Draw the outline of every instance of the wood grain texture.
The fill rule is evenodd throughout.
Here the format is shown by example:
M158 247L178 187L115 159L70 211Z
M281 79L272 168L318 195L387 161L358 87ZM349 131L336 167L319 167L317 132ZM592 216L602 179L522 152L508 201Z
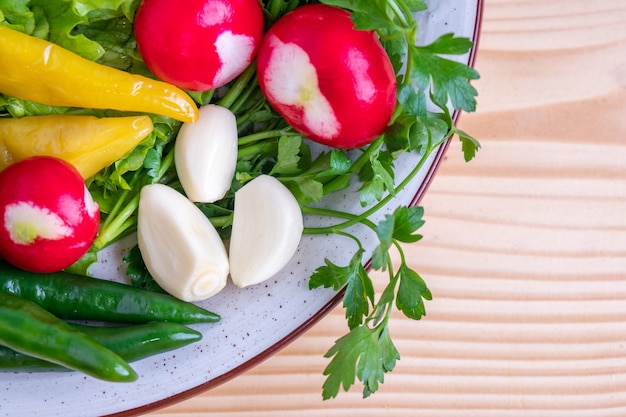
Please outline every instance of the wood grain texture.
M427 305L428 317L415 323L395 315L390 328L402 357L377 394L363 401L358 387L332 401L321 401L322 372L328 361L321 356L346 330L342 310L337 308L302 337L254 369L206 393L150 414L159 417L238 416L310 416L377 415L437 417L490 416L626 416L626 0L486 0L476 67L483 78L474 84L480 92L478 112L461 116L460 127L476 136L483 145L477 159L466 165L455 141L423 201L427 218L423 240L406 248L412 264L425 278L435 297Z

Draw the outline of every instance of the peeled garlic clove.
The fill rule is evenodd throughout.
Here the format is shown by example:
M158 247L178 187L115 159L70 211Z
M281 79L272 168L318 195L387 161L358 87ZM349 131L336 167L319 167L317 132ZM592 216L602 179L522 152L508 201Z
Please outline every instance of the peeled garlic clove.
M239 288L259 283L271 277L283 268L293 256L299 244L303 230L303 219L301 210L297 201L291 192L277 179L268 175L261 175L245 185L235 193L234 212L229 252L231 278Z
M191 302L207 299L225 287L229 271L229 261L223 241L209 220L193 203L180 193L172 188L161 184L153 184L142 187L138 211L138 245L148 271L162 288L170 294L180 299Z
M183 123L176 139L175 152L175 162L177 173L185 193L190 200L196 202L213 202L222 198L230 187L236 166L238 146L238 139L236 118L230 110L217 105L205 105L200 108L198 121Z

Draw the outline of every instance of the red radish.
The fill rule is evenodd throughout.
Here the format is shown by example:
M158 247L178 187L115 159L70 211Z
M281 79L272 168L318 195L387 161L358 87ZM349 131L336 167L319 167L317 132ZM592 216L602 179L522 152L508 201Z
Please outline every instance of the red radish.
M353 148L365 145L384 132L392 116L396 101L396 84L394 71L389 58L374 31L355 30L348 11L321 3L297 8L281 17L267 32L261 44L257 59L257 70L260 86L272 106L300 133L320 143L339 148Z
M147 66L156 76L165 81L187 90L200 91L216 88L224 85L240 74L253 61L264 31L264 15L258 0L143 0L138 9L134 21L134 30L138 48Z
M93 201L78 170L63 160L54 157L36 156L12 164L0 173L0 256L18 268L35 272L53 272L69 267L88 251L97 233L100 217L98 205Z

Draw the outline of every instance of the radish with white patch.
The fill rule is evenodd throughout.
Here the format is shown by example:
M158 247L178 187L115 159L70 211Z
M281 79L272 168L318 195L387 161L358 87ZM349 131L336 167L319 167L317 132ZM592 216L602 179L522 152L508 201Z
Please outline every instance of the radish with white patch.
M134 31L139 51L149 69L162 80L187 90L200 91L217 88L226 84L242 73L255 57L264 31L264 15L258 0L143 0L138 8L134 21Z
M321 4L314 4L296 8L279 19L267 32L261 43L257 59L257 71L260 87L271 105L299 132L317 142L338 148L355 148L368 144L385 131L392 117L396 102L396 83L394 69L388 56L374 31L356 30L347 10Z
M69 267L83 256L88 250L97 234L100 217L99 207L93 200L78 170L67 162L57 158L45 156L35 156L15 163L0 172L0 256L16 267L34 272L55 272Z

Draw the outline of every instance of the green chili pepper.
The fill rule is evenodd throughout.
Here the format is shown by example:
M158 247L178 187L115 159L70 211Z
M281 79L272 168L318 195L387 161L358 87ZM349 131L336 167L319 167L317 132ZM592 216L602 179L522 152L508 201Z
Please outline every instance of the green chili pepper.
M173 350L195 342L201 340L203 334L181 324L166 322L155 322L145 324L117 327L70 324L70 326L81 332L86 334L106 348L114 352L127 362L131 362L161 353ZM0 372L5 371L47 372L54 371L66 371L70 369L14 350L7 347L0 346Z
M75 329L34 303L16 296L0 292L0 344L22 353L58 364L68 368L80 371L96 378L114 382L131 382L137 380L137 375L124 359L98 343L91 337Z
M150 291L120 283L63 272L40 274L22 270L0 261L0 291L22 297L39 305L59 318L75 320L93 320L124 323L144 323L154 321L168 321L182 323L216 322L220 319L219 315L204 309L194 304L177 299L169 295Z

